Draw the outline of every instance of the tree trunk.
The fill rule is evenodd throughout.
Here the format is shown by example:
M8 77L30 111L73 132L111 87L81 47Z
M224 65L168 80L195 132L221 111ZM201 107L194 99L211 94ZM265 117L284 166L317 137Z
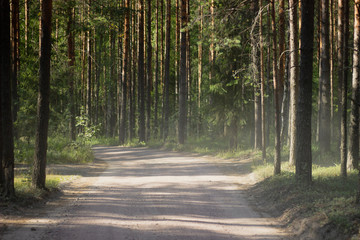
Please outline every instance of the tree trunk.
M359 51L360 41L360 10L359 12L360 5L360 1L356 0L354 8L354 41L353 64L352 86L352 90L351 101L352 99L351 108L350 120L349 133L349 160L354 168L358 170L359 158L359 107L360 97L359 93L360 89L359 77L360 57Z
M258 44L259 40L257 38L257 34L255 31L258 21L257 15L258 13L258 0L252 0L251 4L251 8L253 20L250 37L251 39L251 56L252 60L251 67L252 76L254 83L254 149L260 149L262 145L261 138L262 135L261 130L261 96L260 92L261 84L261 79L259 79L259 70L258 65L259 67Z
M168 136L169 128L169 122L170 108L169 97L170 93L169 92L170 88L169 83L170 85L170 55L171 41L170 37L171 29L171 1L167 0L167 9L166 14L167 12L166 23L166 37L165 43L166 41L165 56L165 62L164 83L164 134L164 139L165 141Z
M73 32L74 16L74 8L69 6L68 11L68 16L67 31L68 37L67 41L68 45L68 55L69 77L69 86L70 108L70 138L73 142L74 141L76 140L76 136L75 117L76 113L75 112L75 108L74 87L74 80L75 52L75 41Z
M151 128L150 124L151 116L151 101L152 81L152 43L151 18L152 13L151 10L151 0L147 0L147 6L148 4L147 13L147 64L147 101L146 99L147 105L147 133L146 140L149 140L151 135Z
M126 9L124 25L124 30L123 53L123 58L122 81L121 88L122 86L121 100L122 100L120 105L118 106L120 107L119 112L121 112L120 116L119 131L119 144L122 144L121 145L125 143L126 132L126 128L127 122L126 123L127 115L127 90L128 92L127 86L130 76L130 67L129 69L130 61L129 57L130 47L130 9L129 11L130 4L130 0L126 0L125 3L125 9Z
M144 0L139 0L139 28L138 57L138 73L139 95L139 141L141 142L145 142L146 140L145 123L145 84L144 63Z
M92 51L91 30L90 29L87 33L87 59L87 75L86 94L86 114L88 118L88 126L92 125L91 124L92 108L92 98L91 100L92 92L92 56L91 58L92 52ZM90 14L91 9L90 8L91 4L91 0L89 0L88 15L88 21L90 21Z
M288 85L285 81L286 58L287 55L285 51L285 0L280 0L279 3L279 69L278 74L279 90L278 95L279 93L280 109L280 151L281 151L284 138L282 138L284 130L286 127L288 116L288 106L282 104L288 102L287 98L288 96Z
M188 0L181 0L181 29L184 29L181 32L180 47L181 45L180 54L180 70L179 75L180 73L179 80L179 124L178 137L180 145L185 143L186 133L187 110L187 99L186 76L187 71L186 66L187 52L186 54L187 44L187 31L185 31L187 24L187 6Z
M271 0L271 12L272 20L273 50L273 75L274 91L275 113L275 145L274 168L274 174L280 174L281 168L281 151L280 132L281 128L280 123L280 99L281 99L280 95L281 91L277 68L277 39L276 26L275 5L275 1Z
M154 133L156 139L158 136L158 126L159 128L158 119L158 114L159 94L159 0L157 0L156 3L156 33L155 52L155 78L155 89L154 118Z
M11 110L12 103L11 90L11 75L10 68L11 70L10 45L10 6L8 0L0 0L0 50L2 54L0 54L0 78L1 100L1 145L2 143L1 150L0 173L0 189L5 197L9 197L11 198L15 196L14 183L14 152L13 129L12 108Z
M312 178L312 163L311 140L311 125L312 103L312 90L313 56L314 26L314 0L302 0L301 3L301 35L300 33L301 43L300 75L299 84L299 99L297 109L298 109L296 119L297 117L296 128L297 128L295 157L296 159L296 175L301 183L311 184Z
M319 83L320 95L319 130L319 146L321 154L325 153L330 151L330 138L331 140L330 131L330 72L329 35L330 34L329 27L329 0L321 0L321 23L320 27L321 31L320 38L320 46Z
M200 137L201 127L201 96L202 90L201 92L202 80L202 63L203 65L202 60L203 51L202 42L203 38L202 34L203 30L203 6L201 5L199 7L200 24L199 28L199 32L198 41L199 39L198 46L198 92L197 105L198 109L197 126L197 135L198 139ZM201 1L199 1L200 3L201 4Z
M20 41L20 37L19 14L19 0L12 0L12 25L11 23L12 29L12 88L11 86L12 94L12 103L13 121L15 122L17 119L17 113L19 109L18 80L18 74L20 66L20 52L19 47ZM16 132L15 135L17 135Z
M298 72L299 74L298 61L299 46L298 37L298 4L297 0L290 0L289 3L290 13L289 17L290 17L290 74L290 112L289 110L290 116L290 137L289 160L290 166L294 166L296 163L296 138L297 130L296 125L297 121L296 114L297 110L298 92Z
M28 54L28 36L29 20L29 0L24 0L24 42L25 50L25 54Z
M263 22L263 13L262 15L263 7L262 0L259 1L260 17L260 29L259 27L260 33L259 32L260 37L259 42L260 40L260 78L261 86L260 90L261 96L261 136L262 156L262 160L265 161L266 159L266 138L265 133L266 129L265 114L265 81L264 56L263 35L263 26L262 28Z
M51 47L51 29L52 7L52 0L42 0L41 5L41 40L40 65L39 88L37 111L37 123L35 145L35 156L34 160L32 184L37 188L46 189L45 183L46 179L46 164L47 142L48 133L49 111L50 85L50 69Z

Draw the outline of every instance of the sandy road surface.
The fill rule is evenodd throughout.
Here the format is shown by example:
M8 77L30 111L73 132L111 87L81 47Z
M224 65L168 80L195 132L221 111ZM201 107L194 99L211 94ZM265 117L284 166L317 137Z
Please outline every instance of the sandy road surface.
M141 148L136 149L115 147L94 147L96 158L105 160L109 166L77 200L59 210L45 216L3 236L4 240L27 239L60 239L73 240L80 239L93 240L97 239L142 240L216 240L239 239L289 239L285 233L278 228L272 220L253 211L244 197L241 187L241 177L224 175L222 170L214 163L204 158L198 158L179 154Z

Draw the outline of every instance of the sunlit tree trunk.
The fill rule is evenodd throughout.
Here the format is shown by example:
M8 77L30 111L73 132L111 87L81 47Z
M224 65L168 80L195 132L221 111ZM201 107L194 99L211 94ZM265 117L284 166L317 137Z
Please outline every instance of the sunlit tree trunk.
M250 36L251 40L251 59L252 57L251 68L252 76L254 83L254 149L260 149L262 145L261 144L261 135L262 137L261 128L261 95L260 93L261 79L259 79L259 58L258 45L257 47L259 41L257 36L256 27L258 24L258 20L257 16L258 12L258 0L252 0L251 5L251 9L253 20Z
M92 124L91 123L92 109L92 97L91 99L92 93L92 44L91 35L91 31L90 29L87 33L87 52L86 50L87 56L87 75L86 94L86 114L88 118L88 125ZM91 7L91 0L89 0L88 6L88 10L87 15L88 13L88 21L90 21Z
M29 20L29 0L24 0L24 39L25 53L28 54L28 36Z
M35 153L33 169L32 181L33 187L45 189L46 173L47 138L48 136L49 109L50 91L50 69L51 47L51 29L52 7L52 0L42 0L41 5L41 47L40 54L39 89L37 109L37 123L35 141Z
M197 126L197 137L200 137L201 127L201 96L202 90L201 92L202 80L202 76L203 72L202 68L203 62L202 64L203 48L202 42L203 40L203 6L201 5L199 7L200 24L199 26L198 45L198 88L197 105L198 109ZM200 3L201 4L201 1L199 1Z
M288 90L288 85L285 81L286 58L287 55L285 51L285 0L280 0L279 3L279 68L278 72L279 92L278 91L279 96L280 106L279 105L280 111L280 152L281 150L282 142L285 138L285 134L288 118L288 108L287 104Z
M272 28L272 33L273 37L272 41L273 49L273 75L274 91L275 113L275 145L274 168L274 174L280 174L281 168L281 151L280 132L281 128L280 123L280 100L281 90L278 72L277 67L277 57L278 59L277 50L277 34L276 27L275 4L275 0L271 0L271 6Z
M296 165L296 175L300 182L310 184L312 180L312 167L311 136L311 125L312 103L312 92L313 60L314 27L314 0L301 0L301 31L300 35L301 43L300 71L299 88L299 96L296 127L297 128L296 141L297 146L295 151Z
M297 120L296 115L297 110L298 90L298 55L299 51L298 36L298 4L297 0L290 0L289 3L290 15L289 13L290 21L290 72L290 112L289 110L290 116L290 139L289 158L289 162L291 166L295 165L296 161L296 157L295 153L297 144L296 143L296 137L297 131L296 124Z
M360 57L359 53L360 39L360 16L359 18L360 12L359 10L360 6L360 1L356 0L354 7L354 41L353 64L352 84L351 105L350 123L349 130L349 160L354 168L358 168L359 160L358 161L359 155L359 111L360 97L359 93L360 89L359 77L360 71L359 73Z

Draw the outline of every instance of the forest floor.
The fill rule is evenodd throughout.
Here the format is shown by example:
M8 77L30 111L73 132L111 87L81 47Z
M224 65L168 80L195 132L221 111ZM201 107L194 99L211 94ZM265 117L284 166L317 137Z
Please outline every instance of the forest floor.
M79 167L62 166L52 170L61 172L78 171L80 176L71 182L64 185L61 190L28 207L14 203L1 207L0 224L4 233L0 233L0 239L6 240L27 239L144 239L150 240L171 239L217 240L238 239L292 239L291 235L273 217L253 210L245 192L256 180L251 172L251 159L242 159L242 161L222 160L205 156L198 156L191 154L168 152L143 148L94 147L96 161L87 172L89 166Z
M276 201L269 192L252 171L252 155L231 159L221 159L209 156L161 151L142 148L94 147L96 160L93 164L79 165L53 165L48 168L51 173L78 176L66 182L59 189L39 198L23 199L13 203L0 204L0 239L106 239L194 239L198 240L249 239L348 239L350 237L328 224L323 224L323 216L309 214L309 211L293 208L290 201ZM284 193L285 189L275 189L277 195Z

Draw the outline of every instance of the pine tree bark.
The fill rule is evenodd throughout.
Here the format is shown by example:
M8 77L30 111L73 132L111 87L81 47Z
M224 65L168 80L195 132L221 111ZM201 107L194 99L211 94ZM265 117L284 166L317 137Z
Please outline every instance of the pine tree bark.
M360 44L360 13L359 9L360 7L360 1L356 0L354 7L354 41L353 64L352 86L351 103L350 125L349 128L349 160L352 164L353 168L358 169L359 162L358 157L359 159L359 111L360 93L359 95L360 87L359 71L360 63L360 54L359 50Z
M329 39L330 30L329 25L329 0L321 0L321 20L320 29L321 33L320 35L319 74L320 103L319 122L319 146L321 154L325 153L330 151L330 138L331 140L330 132L331 134L330 127L330 57L329 48L330 44Z
M146 99L147 105L147 121L146 126L147 124L147 129L146 134L147 132L146 140L149 140L151 136L151 125L150 127L151 119L151 109L152 103L151 99L152 85L153 85L152 80L153 82L152 76L153 72L152 71L152 31L151 27L152 19L151 20L152 13L151 6L152 2L151 0L147 0L147 52L147 96L146 94L147 101Z
M262 0L259 1L260 17L260 27L259 25L260 34L259 32L260 38L259 40L260 44L260 79L261 85L260 89L261 99L261 136L262 156L262 160L265 161L266 159L266 138L265 133L266 129L265 114L265 69L264 56L263 35L263 13L262 15L263 7Z
M139 24L139 28L138 57L138 69L139 103L139 140L140 142L144 142L146 141L145 118L145 84L144 61L144 0L139 0L139 19L138 26Z
M187 70L186 67L187 51L186 53L187 45L187 31L185 31L187 26L187 8L188 0L181 0L181 29L184 31L181 31L180 45L181 47L180 51L180 55L179 90L179 123L178 138L179 144L185 144L186 132L187 110L187 97L186 74Z
M92 44L91 35L91 31L90 29L87 33L87 51L86 49L87 56L87 73L86 92L86 114L88 118L88 126L92 125L91 124L92 110ZM91 11L90 6L91 8L91 0L89 0L88 10L87 14L88 18L88 21L90 21L90 17Z
M167 8L166 13L167 14L166 19L166 32L165 41L166 43L165 52L164 83L164 133L163 131L164 136L164 140L166 140L168 136L169 132L169 126L170 104L170 92L169 94L170 88L170 55L171 41L170 37L171 31L171 0L167 0L167 5L166 3Z
M69 86L70 108L70 138L73 142L74 141L76 140L76 136L75 117L76 113L75 112L75 107L74 86L74 77L75 55L75 43L73 27L74 27L74 8L71 6L69 6L68 10L67 36L68 35L67 41L68 45L68 56L69 78Z
M197 103L198 111L197 109L198 114L197 119L197 135L198 139L200 137L201 127L201 117L202 119L201 112L201 96L202 90L201 92L202 80L202 76L203 72L202 68L203 62L202 64L203 51L203 47L202 43L203 39L203 6L201 5L201 1L199 1L200 4L199 9L200 23L199 27L198 44L198 90Z
M127 84L128 83L130 76L130 67L129 69L130 61L129 57L130 47L130 9L129 11L130 4L130 0L125 0L125 9L126 9L124 25L124 30L123 53L123 58L122 79L122 83L121 85L122 89L121 98L121 104L119 104L120 110L119 108L119 112L121 112L120 117L119 138L119 142L121 145L125 143L127 119L127 91L128 93Z
M252 60L251 67L252 76L254 83L254 149L259 149L262 147L261 136L262 136L261 129L261 96L260 92L261 84L261 80L259 77L259 62L258 45L257 47L259 41L257 37L257 33L255 32L258 21L257 14L258 16L258 0L252 0L251 5L252 16L253 20L250 37L251 39L251 56Z
M312 167L311 136L311 125L312 103L312 87L313 53L314 31L314 0L301 0L301 35L300 33L301 44L300 71L299 88L299 96L296 127L297 128L296 143L297 144L295 153L296 163L296 175L300 182L310 184L312 180Z
M13 121L15 122L17 119L17 113L19 108L18 81L18 74L20 66L20 52L19 47L20 41L20 37L19 14L19 0L13 0L11 1L12 7L12 25L11 23L12 29L12 85L11 89L12 93L12 103Z
M158 136L158 130L159 126L158 121L158 115L159 95L159 0L157 0L156 3L156 32L155 51L155 94L154 113L154 133L156 139Z
M50 69L51 47L51 30L52 8L52 0L42 0L41 5L41 38L40 65L39 88L37 111L37 123L35 145L35 154L33 170L32 185L37 188L46 189L45 183L46 179L46 163L47 143L48 131L49 113L50 85Z
M10 40L10 5L8 0L0 0L0 53L0 74L1 106L1 147L0 164L0 190L3 196L11 198L15 196L14 183L14 151L13 128L12 110L11 108L12 104L11 87L11 75Z
M296 124L297 120L296 115L297 110L298 90L298 75L299 71L298 62L299 45L298 38L298 4L297 0L289 0L290 15L289 13L290 21L290 42L289 40L290 46L290 112L289 110L290 116L290 137L289 160L290 166L294 166L296 162L296 137L297 131Z
M275 5L275 1L271 0L271 10L272 24L273 42L272 40L273 48L273 75L274 91L275 113L275 145L274 168L274 174L280 174L281 170L281 150L280 133L281 129L280 112L281 107L280 109L281 90L282 92L277 66L277 37L276 26Z

